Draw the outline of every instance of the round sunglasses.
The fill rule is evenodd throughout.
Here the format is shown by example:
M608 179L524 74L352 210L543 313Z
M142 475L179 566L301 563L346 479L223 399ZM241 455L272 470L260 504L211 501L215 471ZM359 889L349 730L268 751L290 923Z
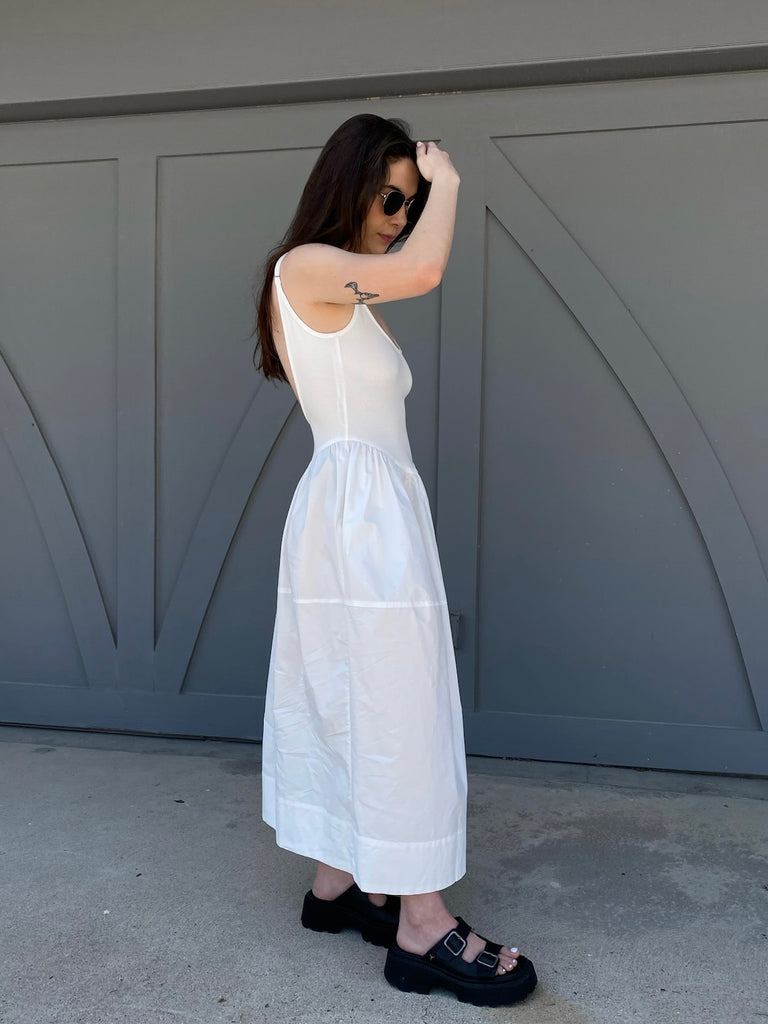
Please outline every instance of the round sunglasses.
M379 193L383 201L383 210L386 216L392 216L398 213L404 205L406 214L408 221L413 222L418 218L421 209L417 197L407 200L403 192L397 189L392 189L388 192L383 192Z

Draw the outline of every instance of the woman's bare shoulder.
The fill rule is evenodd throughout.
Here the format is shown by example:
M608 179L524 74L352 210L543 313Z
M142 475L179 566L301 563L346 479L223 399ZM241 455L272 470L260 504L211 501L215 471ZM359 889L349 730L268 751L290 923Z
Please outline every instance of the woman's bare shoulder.
M299 245L288 251L283 258L282 267L288 266L293 269L301 270L315 266L332 258L345 251L334 246L314 242Z

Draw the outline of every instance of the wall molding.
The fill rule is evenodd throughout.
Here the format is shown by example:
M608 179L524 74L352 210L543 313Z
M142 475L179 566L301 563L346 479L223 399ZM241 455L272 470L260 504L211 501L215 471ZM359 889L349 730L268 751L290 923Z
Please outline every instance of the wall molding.
M0 103L0 123L7 123L276 105L436 94L701 75L768 70L768 42L744 45L528 62L505 65L460 67L330 79L291 81L216 88L42 100L17 103Z

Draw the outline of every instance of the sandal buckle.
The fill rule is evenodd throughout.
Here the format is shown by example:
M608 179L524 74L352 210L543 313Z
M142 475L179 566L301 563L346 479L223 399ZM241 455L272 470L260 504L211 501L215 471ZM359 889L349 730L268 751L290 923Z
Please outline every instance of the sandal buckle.
M457 931L453 930L443 939L443 944L453 956L458 956L463 952L467 945L466 941Z
M496 969L499 963L499 956L491 953L484 949L476 958L476 962L484 966Z

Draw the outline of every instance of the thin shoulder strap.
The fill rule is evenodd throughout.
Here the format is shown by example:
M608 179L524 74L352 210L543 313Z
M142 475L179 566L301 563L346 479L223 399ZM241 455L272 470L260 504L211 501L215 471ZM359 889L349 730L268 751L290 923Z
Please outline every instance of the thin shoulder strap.
M274 276L278 278L280 277L280 268L281 264L287 253L284 253L278 260L275 266Z

